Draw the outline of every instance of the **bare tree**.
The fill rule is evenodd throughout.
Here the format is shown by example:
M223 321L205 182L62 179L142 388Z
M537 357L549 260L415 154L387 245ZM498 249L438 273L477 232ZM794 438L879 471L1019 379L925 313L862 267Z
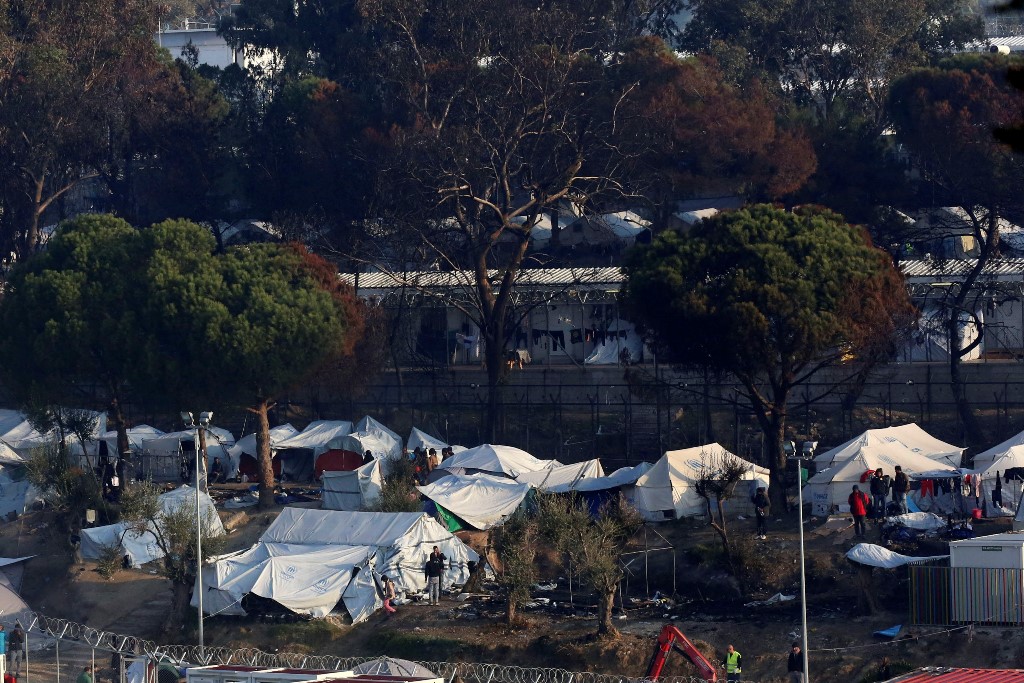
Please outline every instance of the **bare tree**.
M705 500L710 525L718 534L721 540L726 558L731 570L735 571L732 549L728 535L725 512L725 503L735 495L737 486L750 467L736 457L724 452L720 454L709 454L702 457L698 477L694 484L694 491Z

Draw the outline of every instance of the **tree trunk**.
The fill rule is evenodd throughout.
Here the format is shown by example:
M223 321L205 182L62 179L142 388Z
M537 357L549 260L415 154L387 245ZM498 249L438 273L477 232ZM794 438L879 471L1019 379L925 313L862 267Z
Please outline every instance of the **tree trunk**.
M781 409L774 407L770 410L769 421L769 428L765 435L766 439L767 458L770 471L769 497L772 505L777 511L784 512L788 509L785 482L787 463L787 458L783 445L785 435L786 415L785 408Z
M951 389L958 414L963 424L965 436L968 446L977 446L983 443L984 435L967 396L967 389L961 373L962 363L962 357L960 351L959 326L959 320L958 316L947 321L949 340L949 351L950 355L949 364Z
M185 621L191 597L191 585L187 583L183 583L175 580L172 584L172 598L168 618L164 621L163 634L163 638L173 637L179 632Z
M256 440L257 444L259 475L259 508L264 509L271 508L274 504L274 490L275 482L269 433L268 403L267 399L261 399L255 409L257 420Z
M613 585L609 591L607 589L598 596L598 635L617 637L619 634L612 621L612 617L614 604L615 588Z
M500 328L493 331L489 329L484 338L485 347L484 352L488 384L487 410L485 432L489 443L501 443L501 425L504 391L504 346L501 326L494 326Z
M507 602L506 617L506 624L512 625L516 623L517 615L516 603L510 594Z

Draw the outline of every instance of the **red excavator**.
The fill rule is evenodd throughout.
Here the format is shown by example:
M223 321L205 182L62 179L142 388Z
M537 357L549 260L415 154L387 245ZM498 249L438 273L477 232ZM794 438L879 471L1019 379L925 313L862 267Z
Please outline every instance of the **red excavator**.
M646 676L647 681L658 681L669 652L673 649L684 656L697 668L701 678L709 683L716 683L717 675L715 667L700 653L689 639L674 624L666 624L658 635L655 651L650 662Z

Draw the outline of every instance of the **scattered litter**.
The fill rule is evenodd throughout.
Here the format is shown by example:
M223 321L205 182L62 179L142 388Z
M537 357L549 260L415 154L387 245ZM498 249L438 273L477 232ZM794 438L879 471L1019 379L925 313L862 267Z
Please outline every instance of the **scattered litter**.
M800 638L801 634L799 630L795 630L791 632L790 631L789 636L790 638L795 640Z
M902 628L902 625L898 625L885 629L879 630L874 632L873 635L877 637L891 639L895 639L899 634Z
M749 602L744 605L746 607L754 607L771 605L791 601L795 599L795 595L785 595L781 593L776 593L776 594L765 600Z
M626 620L627 616L623 614L616 617L619 620Z
M742 515L739 515L735 518L738 520L746 520L746 517Z
M539 591L554 591L557 587L557 583L554 582L546 584L534 584L530 587L534 590Z

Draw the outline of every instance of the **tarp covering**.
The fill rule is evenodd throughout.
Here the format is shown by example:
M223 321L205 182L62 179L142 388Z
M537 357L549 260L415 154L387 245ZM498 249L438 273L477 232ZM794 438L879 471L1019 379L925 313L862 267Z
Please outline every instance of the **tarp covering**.
M849 550L846 555L849 560L859 564L881 568L890 569L905 565L943 559L947 559L949 555L922 557L913 557L900 554L878 545L866 543L860 543Z
M431 435L426 432L413 426L406 444L408 451L414 451L417 447L427 449L434 448L440 456L442 450L451 446L442 440ZM466 450L463 446L452 446L453 450L457 452Z
M33 620L31 609L14 588L4 585L0 585L0 623L4 624L8 632L12 631L14 625L19 622L26 627L32 624ZM44 649L52 645L51 639L47 637L38 637L34 635L28 639L27 646L32 651Z
M639 478L653 467L653 463L643 462L638 465L620 468L608 476L585 479L580 480L573 489L580 492L602 491L635 484Z
M893 522L916 530L925 531L932 531L941 529L947 526L946 519L939 515L928 512L913 512L889 517L887 521Z
M133 566L137 568L146 563L162 558L164 554L157 541L152 529L140 534L128 530L128 525L124 523L83 529L81 533L81 550L83 557L90 559L99 559L104 549L111 546L120 547L122 555L129 555ZM176 489L161 495L159 499L162 511L166 513L187 505L191 509L195 508L194 488L184 485ZM214 535L224 535L224 529L211 497L206 492L199 492L202 515L212 525L210 531Z
M480 559L475 553L428 516L420 513L377 513L285 508L252 549L219 559L213 566L213 571L204 572L204 610L213 613L226 607L236 613L241 613L240 600L248 591L272 599L297 612L324 617L341 600L355 622L362 621L380 605L373 577L385 574L393 578L398 587L407 591L425 589L424 563L434 545L450 560L442 581L447 585L468 581L468 562Z
M812 509L816 515L827 514L831 506L846 504L853 485L860 485L862 490L869 493L867 484L860 481L867 471L882 468L885 474L894 475L896 465L900 465L905 473L909 476L925 472L957 472L955 467L942 468L939 461L928 457L922 453L910 451L901 446L890 447L859 446L854 455L844 460L836 460L834 466L820 471L808 480L803 493L804 500L812 503Z
M0 517L5 517L12 512L16 512L20 515L37 500L41 499L40 493L23 475L23 468L4 466L0 466Z
M361 510L373 504L379 498L383 484L380 460L374 460L353 471L324 471L322 479L323 490L322 503L324 509L335 510Z
M736 460L747 469L742 480L762 482L767 486L768 470L740 458L716 443L668 452L638 479L630 495L631 501L645 519L653 522L706 514L706 503L695 491L694 486L706 469L712 477L724 460ZM751 507L747 490L750 485L741 483L733 499L726 502L727 508L747 509Z
M4 443L0 442L0 464L9 464L18 465L24 463L24 458Z
M546 493L564 493L577 490L580 484L590 479L604 478L604 471L599 460L595 459L576 464L562 465L520 474L516 479L519 483L529 484Z
M814 458L818 471L854 457L861 448L872 448L880 452L887 453L896 461L905 454L922 455L946 465L958 467L963 449L935 438L913 423L902 425L868 430L835 448L820 454Z
M562 464L552 460L540 460L523 450L509 446L485 444L458 453L442 462L438 469L462 468L468 471L476 471L505 476L513 479L524 473L536 471Z
M36 556L35 555L12 558L0 558L0 584L7 586L11 588L20 594L26 562Z
M468 476L452 474L425 486L416 487L418 491L436 504L446 509L476 529L486 530L500 524L521 505L531 489L530 485L484 474Z

